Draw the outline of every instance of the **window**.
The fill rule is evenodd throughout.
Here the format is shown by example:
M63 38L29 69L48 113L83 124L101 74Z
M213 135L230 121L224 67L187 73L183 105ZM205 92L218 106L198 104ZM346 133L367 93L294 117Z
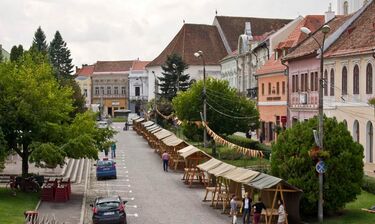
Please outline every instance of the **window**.
M122 86L121 89L121 93L122 95L126 95L126 90L124 86Z
M328 96L328 72L326 69L324 72L324 86L323 84L324 88L324 96Z
M109 85L107 88L107 95L111 95L111 87Z
M334 69L331 69L330 74L330 96L334 96L335 81L334 80Z
M295 75L293 75L292 78L292 92L296 92L295 89Z
M95 87L95 95L99 95L99 87Z
M310 91L314 91L315 89L314 73L311 73L310 76Z
M283 81L282 84L282 94L285 95L286 85L285 86L285 81Z
M104 87L102 87L104 86L100 87L101 91L101 95L104 95Z
M268 83L268 95L271 95L271 83Z
M342 70L342 95L347 95L347 69L345 65Z
M135 87L135 96L140 96L140 87Z
M349 13L349 6L348 1L345 1L344 4L343 8L344 6L344 15L348 15Z
M299 75L296 75L296 87L295 91L298 92L299 92L299 84L298 79L299 81Z
M306 91L305 86L305 74L301 74L301 81L300 79L301 85L301 90L302 92Z
M118 87L116 85L114 88L114 95L118 95Z
M355 65L354 69L353 70L353 94L359 94L359 69L358 65Z
M315 72L314 75L315 86L315 90L313 91L318 91L319 87L319 77L318 72Z
M277 82L276 87L276 93L279 94L280 92L280 88L279 90L280 86L279 88L279 82Z
M264 88L265 90L264 83L262 83L261 87L262 85L261 89L262 88L261 92L262 90L262 94L264 97L264 91L265 93Z
M372 94L373 90L373 82L372 84L373 80L372 69L372 65L369 63L366 68L366 94Z

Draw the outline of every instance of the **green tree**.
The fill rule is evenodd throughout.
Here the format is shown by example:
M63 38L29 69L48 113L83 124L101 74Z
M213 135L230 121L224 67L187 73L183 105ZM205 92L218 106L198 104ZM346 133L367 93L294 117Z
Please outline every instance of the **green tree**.
M6 158L7 154L8 156L7 144L5 140L3 132L2 131L0 126L0 170L1 172L4 168L4 162Z
M163 77L159 77L160 83L159 85L161 90L161 97L169 100L170 102L177 94L177 90L184 91L188 89L190 85L189 81L190 77L188 74L184 74L184 71L189 67L182 59L182 57L176 54L171 54L173 55L168 55L165 64L161 66L163 71L162 73Z
M18 48L16 45L12 47L10 54L10 61L15 61L19 60L22 56L24 52L23 47L22 45L18 45Z
M343 123L338 123L335 118L324 118L324 151L316 153L312 150L315 146L313 132L318 126L318 119L314 118L305 122L296 124L292 127L282 132L279 136L277 141L272 147L272 157L271 164L272 174L284 179L293 185L303 190L304 193L301 202L301 208L304 215L311 215L317 212L319 186L318 181L318 176L315 167L319 157L324 159L327 169L324 175L324 211L335 211L344 207L346 203L355 200L357 195L361 193L361 184L363 176L363 147L358 143L354 142L349 132Z
M64 87L71 88L73 91L72 95L73 105L74 110L70 113L71 117L73 117L78 113L82 113L86 111L85 104L85 98L81 92L81 90L77 82L72 78L66 78L68 79L64 79L60 80L60 85Z
M0 63L2 63L4 59L4 58L1 45L0 46Z
M52 68L43 55L32 51L26 54L19 60L15 62L3 63L0 66L0 112L0 126L7 144L7 151L14 150L22 157L22 174L28 174L29 160L36 163L36 165L48 167L53 167L64 164L64 157L79 158L97 158L97 152L99 144L105 144L102 137L99 141L97 135L103 135L106 139L110 139L114 134L110 132L101 133L104 131L98 129L95 124L94 115L90 115L89 112L78 115L72 120L69 114L73 111L72 100L72 89L69 87L61 87L54 77Z
M50 60L55 71L57 79L60 80L63 78L71 78L71 75L73 67L72 62L70 50L68 48L66 43L63 39L59 31L56 31L54 38L51 42L48 51Z
M258 125L259 114L253 101L249 101L244 97L237 94L237 91L229 86L227 81L212 79L211 78L206 80L207 116L207 121L211 129L217 133L223 135L230 135L237 131L247 131L251 128L256 128ZM201 113L203 110L203 98L202 94L203 90L203 81L199 81L192 85L190 89L177 95L172 101L174 110L181 121L201 121L200 111Z
M42 31L40 25L34 34L33 42L32 43L31 50L33 50L41 53L44 55L46 55L48 50L48 47L45 34L43 30Z

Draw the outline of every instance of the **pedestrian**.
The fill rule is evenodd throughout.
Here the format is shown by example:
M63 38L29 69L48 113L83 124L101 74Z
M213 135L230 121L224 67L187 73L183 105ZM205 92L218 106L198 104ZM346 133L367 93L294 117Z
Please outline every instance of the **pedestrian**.
M278 200L279 207L278 210L278 219L277 224L285 224L286 218L286 214L285 209L283 204L284 204L282 200Z
M109 149L107 147L105 150L104 148L105 157L108 157L108 153Z
M245 196L242 201L243 202L242 205L243 224L250 224L251 222L251 216L250 218L251 210L251 206L252 200L249 194L250 193L245 193Z
M237 205L236 196L233 194L230 201L230 214L232 217L232 224L236 224L237 222Z
M254 204L253 209L254 207L254 222L252 223L257 224L259 223L262 211L264 209L266 210L266 207L265 206L261 199L260 195L258 198L258 202ZM266 211L266 215L267 215L267 211Z
M170 156L167 151L164 151L162 155L163 167L164 171L167 172L168 172L168 165L170 157Z
M116 158L116 144L113 142L111 146L111 156L112 158Z

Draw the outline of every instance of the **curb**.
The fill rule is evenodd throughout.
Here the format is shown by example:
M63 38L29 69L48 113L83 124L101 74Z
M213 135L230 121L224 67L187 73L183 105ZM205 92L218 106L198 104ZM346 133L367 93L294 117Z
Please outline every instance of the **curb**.
M87 161L86 174L85 183L83 199L82 201L81 214L79 224L83 224L84 222L84 218L86 207L86 201L87 193L88 183L90 180L90 172L91 160L89 160Z

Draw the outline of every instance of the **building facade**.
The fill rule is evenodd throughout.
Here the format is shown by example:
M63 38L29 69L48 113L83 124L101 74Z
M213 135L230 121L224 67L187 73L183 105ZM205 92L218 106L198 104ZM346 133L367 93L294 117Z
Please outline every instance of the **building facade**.
M150 62L148 61L143 61L135 60L129 73L129 110L140 115L145 110L146 110L148 99L148 74L145 67Z
M133 61L98 61L95 65L94 70L92 76L92 104L98 105L103 116L107 116L108 115L113 117L116 110L124 110L128 108L129 104L128 99L129 73L133 63Z
M367 4L370 0L338 0L337 3L338 15L346 15L351 14L357 11L362 7Z
M91 108L92 88L92 82L91 77L93 73L95 65L83 65L82 68L78 68L77 67L75 80L79 86L81 91L81 93L85 98L85 107L87 108Z
M375 117L374 106L369 104L369 100L375 98L375 80L374 76L375 62L375 31L373 21L375 21L375 3L373 2L367 5L355 13L340 36L325 53L324 74L327 83L327 87L324 91L324 112L327 116L334 117L339 121L343 122L351 133L354 140L362 145L364 149L364 162L370 164L374 164L375 159L374 140L374 133Z

